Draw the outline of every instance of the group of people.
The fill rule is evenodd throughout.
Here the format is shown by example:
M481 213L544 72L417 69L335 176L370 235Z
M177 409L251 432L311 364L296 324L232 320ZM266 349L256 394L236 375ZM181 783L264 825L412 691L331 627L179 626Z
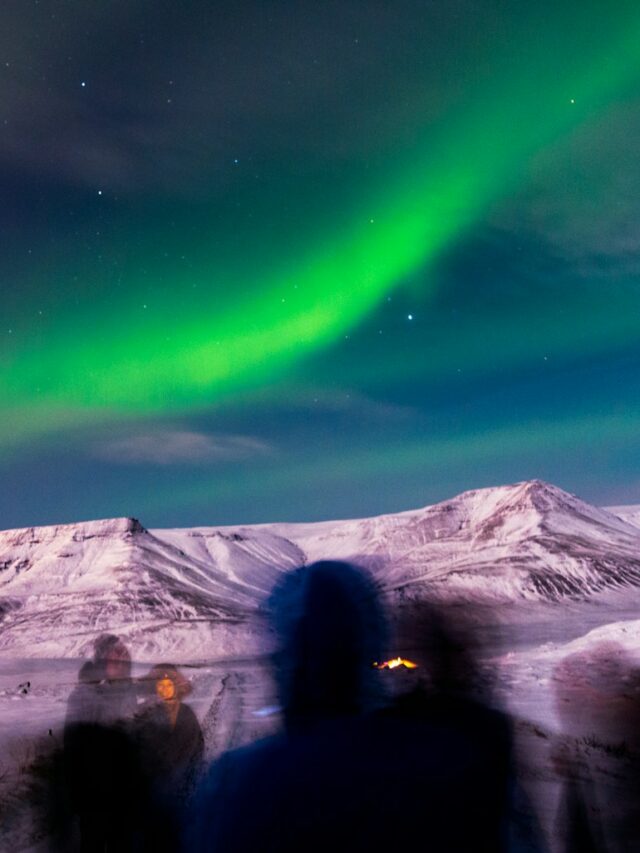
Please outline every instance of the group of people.
M369 574L350 564L325 561L284 574L265 605L277 641L271 664L282 711L281 732L219 756L208 768L203 765L203 736L196 716L184 700L190 691L189 681L174 665L161 664L133 684L129 651L116 635L102 635L95 642L93 659L81 667L78 684L69 698L64 740L63 774L68 821L59 836L61 849L88 851L215 851L219 853L327 853L334 850L361 853L420 847L433 853L535 853L546 849L515 772L511 728L507 716L494 708L459 621L446 620L441 609L409 602L391 630ZM609 850L600 844L584 788L574 786L564 799L564 852ZM395 661L411 667L412 677L388 676L392 668L381 663L390 647L403 656Z
M202 851L286 853L342 851L376 853L419 848L435 853L499 853L514 848L509 816L514 799L511 736L506 718L477 699L480 685L467 644L447 626L436 611L422 607L406 610L407 617L391 639L377 591L368 575L353 565L323 561L284 575L266 606L277 638L273 669L283 713L283 729L279 734L224 754L205 772L192 805L187 848ZM414 667L403 685L402 671L381 667L390 647ZM382 682L392 681L395 689L381 692Z
M60 808L54 834L56 845L62 849L103 852L146 850L174 851L180 849L184 815L201 770L204 740L196 715L183 700L192 691L188 679L172 664L156 664L144 678L134 681L131 677L131 656L124 642L114 634L103 634L95 640L93 658L81 666L77 685L69 697L64 732Z

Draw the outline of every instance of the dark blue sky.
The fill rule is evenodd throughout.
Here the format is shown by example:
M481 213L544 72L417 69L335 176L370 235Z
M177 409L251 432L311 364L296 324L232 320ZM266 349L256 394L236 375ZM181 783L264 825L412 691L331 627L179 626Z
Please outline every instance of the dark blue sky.
M633 61L640 16L632 3L508 3L328 2L130 4L6 2L0 44L0 289L0 403L0 524L3 528L133 514L149 527L351 517L403 510L447 498L461 490L533 478L547 479L597 504L640 503L640 455L637 449L640 348L640 77Z

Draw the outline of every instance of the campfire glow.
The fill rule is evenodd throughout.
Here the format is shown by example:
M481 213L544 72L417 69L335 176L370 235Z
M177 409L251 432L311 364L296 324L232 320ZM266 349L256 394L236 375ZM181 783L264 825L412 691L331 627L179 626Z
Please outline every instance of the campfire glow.
M374 667L378 669L394 669L401 666L407 669L415 669L418 665L410 660L399 657L380 663L374 661Z

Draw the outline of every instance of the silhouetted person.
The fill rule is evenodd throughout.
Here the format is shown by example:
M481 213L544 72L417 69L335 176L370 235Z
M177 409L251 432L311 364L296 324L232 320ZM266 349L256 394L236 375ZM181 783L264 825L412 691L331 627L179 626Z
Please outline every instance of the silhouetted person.
M71 841L72 849L87 851L127 851L135 849L137 832L139 785L136 751L130 728L136 705L136 695L130 678L131 660L127 648L117 636L107 634L99 636L94 644L94 659L84 663L80 670L78 684L69 697L64 734L64 775L69 807L77 822L78 844Z
M555 747L554 764L563 780L556 831L565 853L613 853L640 849L640 680L637 666L619 644L604 642L566 657L554 670L553 678L557 713L563 732Z
M371 741L360 726L367 698L367 683L372 676L371 661L379 657L382 619L374 586L363 572L348 564L323 562L287 574L271 595L269 611L280 645L274 657L274 671L285 723L284 733L226 754L212 766L197 794L189 849L225 851L307 851L341 849L346 836L353 836L355 850L362 821L371 817L364 801L369 799L365 768L373 753ZM372 836L370 828L363 835Z
M182 701L191 691L191 684L173 664L161 664L154 667L145 679L154 694L137 713L136 728L140 762L145 782L144 787L149 796L145 816L145 849L175 851L180 847L181 824L190 798L193 793L201 768L204 744L201 728L194 711Z
M454 609L422 602L401 608L397 617L396 650L417 667L401 678L405 689L395 688L396 697L390 707L380 713L392 720L407 739L406 750L410 750L411 730L415 731L424 754L436 751L443 743L449 754L449 777L438 770L434 775L451 784L441 805L443 819L435 822L425 837L434 849L486 851L520 850L535 851L542 849L540 833L532 813L527 815L528 825L516 820L515 804L528 809L524 792L517 788L510 723L506 715L492 706L490 681L476 662L472 632ZM418 770L413 776L412 797L424 795L426 781ZM396 672L387 671L387 680L397 679Z
M346 564L325 562L301 569L285 579L272 596L274 618L282 646L274 661L285 721L285 733L226 754L209 771L197 796L191 849L224 853L318 851L381 851L414 849L416 842L431 853L485 851L496 853L504 849L503 818L508 796L509 738L502 721L452 695L439 701L415 692L383 711L370 708L370 700L380 700L370 688L372 676L379 680L382 674L371 665L379 660L385 634L374 586L360 569Z

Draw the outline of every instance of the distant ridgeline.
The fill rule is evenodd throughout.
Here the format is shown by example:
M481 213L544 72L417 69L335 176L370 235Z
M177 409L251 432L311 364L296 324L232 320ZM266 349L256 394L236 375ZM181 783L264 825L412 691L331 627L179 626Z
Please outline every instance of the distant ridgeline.
M640 587L640 513L637 507L604 510L590 505L552 485L537 481L465 492L452 499L422 509L366 519L329 522L147 531L136 519L124 518L0 532L0 577L2 581L0 656L84 656L97 633L108 630L123 636L138 659L202 660L264 652L254 614L282 572L323 557L351 561L369 568L392 602L427 599L490 606L511 603L579 601Z

